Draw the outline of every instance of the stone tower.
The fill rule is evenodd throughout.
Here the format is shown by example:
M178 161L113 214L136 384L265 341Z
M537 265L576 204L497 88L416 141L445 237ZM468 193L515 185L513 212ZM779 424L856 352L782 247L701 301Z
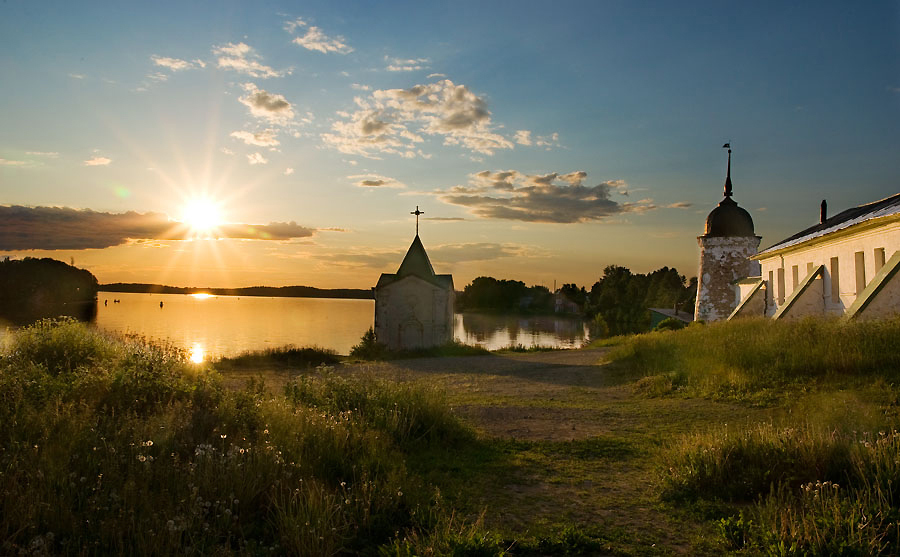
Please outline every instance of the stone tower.
M735 280L750 276L760 276L759 262L748 259L757 253L761 238L755 235L753 222L750 214L732 199L731 162L731 144L724 144L728 150L728 164L724 190L724 198L708 216L704 235L697 237L700 248L700 261L695 311L695 320L714 321L727 318L738 304L739 289L733 284Z

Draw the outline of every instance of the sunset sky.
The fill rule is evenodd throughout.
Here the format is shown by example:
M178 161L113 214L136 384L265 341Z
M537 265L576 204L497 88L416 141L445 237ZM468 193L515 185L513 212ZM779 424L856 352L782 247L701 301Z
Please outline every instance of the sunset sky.
M900 2L464 2L5 2L0 6L0 257L55 257L92 271L101 282L150 282L181 286L298 285L369 288L382 272L395 272L415 233L415 208L423 209L420 234L437 273L452 273L458 289L481 274L539 284L572 282L589 287L611 263L644 273L666 265L694 277L705 216L722 198L727 141L733 146L734 199L751 213L764 248L816 222L823 197L833 212L900 192Z

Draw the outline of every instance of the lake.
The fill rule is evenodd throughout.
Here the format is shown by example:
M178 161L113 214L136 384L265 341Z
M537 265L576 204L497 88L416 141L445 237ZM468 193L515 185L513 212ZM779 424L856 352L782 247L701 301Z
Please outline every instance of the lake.
M324 347L346 355L373 323L374 300L270 297L251 297L99 292L95 323L100 329L123 334L134 334L155 340L169 342L188 351L193 360L200 361L287 345ZM578 318L547 316L517 316L466 313L454 315L454 337L461 342L496 349L518 344L525 346L537 345L570 348L581 346L588 336L586 324Z

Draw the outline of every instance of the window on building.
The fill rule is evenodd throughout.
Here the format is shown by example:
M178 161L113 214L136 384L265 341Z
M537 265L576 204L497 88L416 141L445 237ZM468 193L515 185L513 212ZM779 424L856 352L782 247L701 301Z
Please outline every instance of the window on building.
M814 263L812 262L808 262L807 265L807 275L811 273L813 271L814 267Z
M865 257L864 252L860 251L861 252L855 252L855 261L856 283L856 294L859 295L864 290L866 285L865 266Z
M838 257L832 257L830 260L831 295L832 301L834 303L840 303L840 290L839 277L840 273L839 266L839 261Z
M876 273L884 266L885 262L885 248L876 248L874 251L874 255L875 271Z
M797 289L799 282L799 272L798 265L794 265L792 268L792 291Z
M785 278L784 267L777 268L777 277L778 285L777 283L778 303L779 306L783 304L785 299Z
M770 307L774 300L774 275L773 271L769 271L768 275L768 279L766 287L766 293L767 303Z

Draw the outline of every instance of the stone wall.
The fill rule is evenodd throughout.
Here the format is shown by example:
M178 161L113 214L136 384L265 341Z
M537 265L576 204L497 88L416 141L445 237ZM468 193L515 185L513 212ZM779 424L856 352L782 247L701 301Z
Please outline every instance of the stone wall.
M409 276L375 290L375 330L377 340L394 350L423 348L444 344L452 340L453 330L453 291L441 288L434 284L414 276Z
M711 237L701 236L697 239L701 249L697 299L695 307L695 320L714 321L728 318L739 302L738 288L732 283L738 279L750 276L760 276L759 263L748 258L756 254L761 238L756 236L742 237Z

